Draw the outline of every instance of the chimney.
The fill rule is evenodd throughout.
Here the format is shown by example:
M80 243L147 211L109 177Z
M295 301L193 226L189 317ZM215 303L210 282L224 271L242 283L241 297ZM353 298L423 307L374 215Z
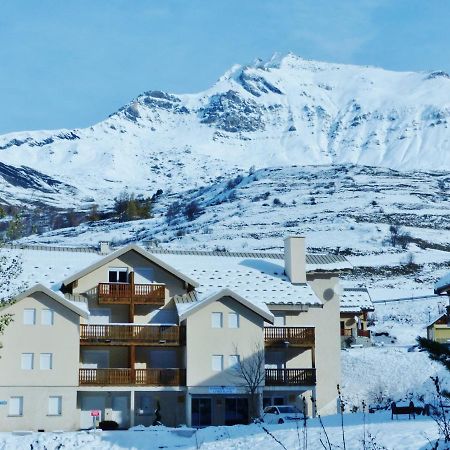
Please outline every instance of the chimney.
M106 241L100 241L99 244L100 249L99 250L101 255L106 255L110 253L111 251L110 247L110 243Z
M306 261L305 242L305 238L301 236L291 236L284 239L284 250L285 272L292 284L302 284L306 283Z

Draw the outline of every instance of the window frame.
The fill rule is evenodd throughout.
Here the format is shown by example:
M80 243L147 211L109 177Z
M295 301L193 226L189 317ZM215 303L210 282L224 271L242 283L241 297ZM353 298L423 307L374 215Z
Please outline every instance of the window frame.
M58 417L58 416L62 416L62 396L58 395L52 395L48 397L48 405L47 416ZM51 412L51 400L53 399L57 399L57 412L55 413Z
M222 372L224 367L223 362L224 364L224 355L222 354L215 354L211 356L211 368L213 372ZM215 362L220 361L220 369L216 368Z
M8 411L8 417L23 417L24 405L24 397L22 396L10 396L9 398ZM18 403L19 408L17 413L16 414L11 412L12 400L14 399L18 399L19 401L19 405Z
M21 355L21 370L34 370L34 353L30 352L22 352ZM24 367L24 361L27 361L25 360L24 359L25 355L27 355L31 356L30 360L29 360L31 363L31 367Z
M229 369L234 371L238 371L240 366L240 355L238 354L230 354L228 358L228 365ZM230 361L234 358L235 358L235 362L233 363Z
M23 313L23 325L31 326L36 325L36 308L24 308ZM26 319L27 317L26 312L30 312L31 310L33 313L33 319L32 323L27 323Z
M108 267L108 283L115 284L128 284L129 280L128 277L129 271L128 267ZM116 273L116 275L117 281L111 281L110 278L110 274L112 273ZM126 280L124 281L120 281L120 278L119 273L125 273L125 276Z
M238 313L234 312L229 312L228 315L228 328L232 329L236 329L240 328L240 316ZM236 320L235 325L237 326L232 326L232 323L231 318L233 318L234 316Z
M219 329L223 328L223 313L221 312L211 312L211 328L215 329ZM216 322L214 318L219 317L219 326L216 326Z
M41 311L41 325L46 326L53 326L54 324L55 311L53 309L47 308L43 308ZM44 312L48 312L49 314L50 320L51 318L50 323L45 323L44 320L45 315Z
M49 352L42 352L41 354L40 352L39 363L39 369L42 370L53 370L53 353ZM42 359L44 355L48 355L49 357L49 367L42 367L43 365L42 363L43 359Z

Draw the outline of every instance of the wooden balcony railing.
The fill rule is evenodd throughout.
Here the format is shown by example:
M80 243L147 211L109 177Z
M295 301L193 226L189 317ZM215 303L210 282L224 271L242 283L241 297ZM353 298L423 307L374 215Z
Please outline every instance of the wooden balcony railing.
M265 342L266 347L313 347L315 344L315 329L312 327L271 327L269 326L264 328Z
M98 299L99 303L108 304L128 304L132 303L139 304L148 304L161 306L164 305L165 297L165 284L140 284L118 283L99 283L98 288Z
M128 385L153 386L182 386L186 385L186 370L177 368L163 369L154 368L146 369L114 368L106 369L79 369L79 385L86 385L105 386Z
M358 329L357 335L361 337L365 337L370 338L370 330L364 330Z
M349 337L354 335L355 331L354 329L341 329L341 336L344 336ZM364 330L358 329L357 332L357 336L362 337L366 337L370 338L370 330Z
M105 324L82 324L80 327L80 343L83 345L105 345L103 344L113 345L136 344L148 346L176 346L185 345L186 333L186 328L175 325L137 325L133 324L127 325Z
M265 369L265 386L310 386L316 384L316 374L315 369Z

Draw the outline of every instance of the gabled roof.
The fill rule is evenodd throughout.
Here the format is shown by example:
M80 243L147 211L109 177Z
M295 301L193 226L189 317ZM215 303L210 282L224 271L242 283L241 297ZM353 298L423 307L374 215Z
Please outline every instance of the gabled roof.
M435 283L434 290L435 294L441 294L445 292L450 291L450 272L444 276Z
M228 288L224 288L200 301L188 302L176 302L180 322L192 314L200 310L204 307L224 297L230 297L232 298L260 316L266 321L273 324L274 319L273 314L263 305L259 306L254 303L249 301L235 292Z
M77 306L72 302L63 297L41 284L36 284L36 285L14 297L13 302L14 304L30 296L35 293L39 292L43 293L63 306L82 317L86 318L90 315L87 311ZM11 305L8 304L4 307L6 308Z
M69 277L62 281L62 284L67 285L80 278L99 268L130 251L134 251L150 261L166 270L185 282L194 287L198 287L199 285L196 281L185 275L176 269L135 244L130 244L122 248L109 254L81 271Z
M340 301L340 312L347 313L358 313L366 311L374 311L374 306L372 300L368 291L365 287L361 288L345 288L343 289Z
M436 317L429 322L426 326L426 328L428 328L432 326L438 322L442 319L447 318L447 314L446 313L442 313Z

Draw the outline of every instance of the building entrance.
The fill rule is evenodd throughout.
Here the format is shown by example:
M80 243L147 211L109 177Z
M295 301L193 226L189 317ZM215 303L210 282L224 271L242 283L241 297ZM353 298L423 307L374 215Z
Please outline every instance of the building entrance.
M201 427L210 426L212 423L212 404L211 398L192 398L192 427Z
M225 425L248 424L248 398L225 398Z

